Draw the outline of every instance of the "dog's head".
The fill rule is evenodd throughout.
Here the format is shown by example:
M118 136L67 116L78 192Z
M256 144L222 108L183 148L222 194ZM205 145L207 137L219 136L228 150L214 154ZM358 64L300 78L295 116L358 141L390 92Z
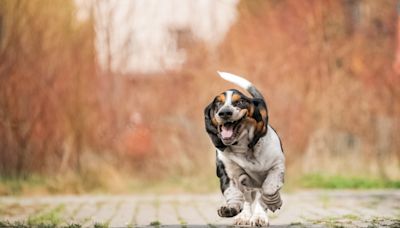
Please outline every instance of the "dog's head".
M215 146L220 149L223 149L228 146L237 144L244 131L247 131L250 140L249 147L253 147L261 136L265 135L267 128L268 118L267 107L263 99L250 98L246 96L238 90L232 89L224 92L215 97L213 101L205 108L205 120L206 128Z

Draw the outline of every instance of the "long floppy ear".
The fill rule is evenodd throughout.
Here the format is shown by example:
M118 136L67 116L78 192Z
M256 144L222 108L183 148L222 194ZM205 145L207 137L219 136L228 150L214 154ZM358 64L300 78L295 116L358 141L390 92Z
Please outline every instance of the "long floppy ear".
M248 145L249 148L253 148L260 138L266 135L268 126L268 113L267 106L264 100L257 98L253 98L252 102L254 106L254 110L251 117L256 121L256 126L254 132L254 136L252 140Z
M204 113L205 127L208 134L211 140L215 147L222 151L226 148L226 147L218 136L218 130L217 128L218 126L213 114L214 112L214 101L213 101L205 108Z

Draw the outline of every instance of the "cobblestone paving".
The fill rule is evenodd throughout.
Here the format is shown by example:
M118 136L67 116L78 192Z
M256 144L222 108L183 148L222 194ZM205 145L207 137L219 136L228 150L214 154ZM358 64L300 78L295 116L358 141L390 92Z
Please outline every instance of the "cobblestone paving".
M155 226L159 227L170 226L190 227L194 226L223 227L228 227L233 223L233 219L219 218L216 212L217 208L225 203L219 193L205 195L186 194L174 195L101 195L26 197L0 197L0 224L55 224L61 227L76 224L86 227L100 226L107 227L144 227ZM319 191L305 191L283 194L284 205L278 212L269 214L271 227L400 227L400 190L358 191Z

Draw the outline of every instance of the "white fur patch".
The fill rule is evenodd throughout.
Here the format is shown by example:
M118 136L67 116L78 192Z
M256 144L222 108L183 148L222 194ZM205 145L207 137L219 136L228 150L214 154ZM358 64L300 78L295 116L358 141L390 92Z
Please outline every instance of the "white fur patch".
M220 76L221 77L226 80L233 83L246 90L252 86L252 83L245 79L241 77L230 73L217 71Z
M254 203L255 204L254 207L253 213L250 219L250 225L255 226L268 226L269 224L269 222L267 214L261 206L258 201L257 199Z
M251 210L251 206L249 202L244 202L243 208L242 212L235 217L234 222L235 225L250 225L250 220L252 216Z
M229 90L227 91L226 92L226 99L224 105L224 106L228 106L232 105L232 99L233 91Z

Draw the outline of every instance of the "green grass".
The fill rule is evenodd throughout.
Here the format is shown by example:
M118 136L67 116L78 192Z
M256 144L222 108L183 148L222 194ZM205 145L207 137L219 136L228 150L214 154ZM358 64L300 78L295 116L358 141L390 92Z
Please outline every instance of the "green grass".
M28 225L22 222L16 221L18 222L16 222L0 221L0 227L5 227L20 228L25 228L29 227Z
M29 217L27 223L30 226L51 227L57 227L58 224L61 223L62 218L61 215L65 207L64 205L60 205L55 208L47 212L32 216Z
M150 224L150 226L160 226L161 224L161 222L157 221L152 221Z
M94 226L94 228L108 228L109 227L109 223L95 223Z
M359 220L361 218L357 215L351 214L348 214L341 216L345 219L355 221L355 220Z
M38 228L53 228L57 227L64 228L80 228L83 226L79 224L70 224L62 226L56 224L46 223L42 223L30 224L25 222L19 221L12 222L6 221L0 221L0 227L17 228L29 228L33 227Z
M368 224L368 228L379 227L400 227L400 220L395 218L383 217L377 217L370 219L364 220L358 216L357 215L347 214L349 215L337 216L327 217L315 220L314 219L308 220L310 222L314 224L324 225L322 226L325 227L332 227L336 228L343 227L358 227L354 223L358 221L362 221L362 223L364 223Z
M63 227L66 228L81 228L82 226L83 225L72 223L74 224L69 224Z
M46 180L44 178L37 175L32 175L30 176L25 178L21 178L11 177L0 176L0 195L17 195L23 193L25 189L30 189L30 190L38 188L41 188L47 184Z
M345 215L337 217L333 216L329 216L321 219L313 220L308 220L311 222L315 224L321 224L328 227L336 227L334 228L344 227L344 225L351 223L354 221L359 219L359 217L355 215L349 214L350 215Z
M374 178L358 177L335 175L313 174L307 174L301 178L300 183L302 187L309 188L313 188L336 189L364 189L385 188L400 188L400 181L396 181L379 179Z
M291 222L288 227L294 226L297 227L307 227L305 225L300 222Z
M180 193L184 192L203 193L215 192L219 190L219 181L213 172L205 174L195 174L186 176L172 175L162 178L157 179L145 177L134 177L121 174L116 184L113 183L112 178L108 178L107 181L97 177L88 176L82 177L78 175L60 176L30 175L23 178L18 178L14 176L2 176L0 173L0 195L33 195L60 194L103 193L146 193L150 192L157 193Z
M114 189L105 184L98 184L96 188L90 186L93 184L85 184L85 179L91 179L91 176L80 179L79 175L68 178L58 178L45 176L33 175L22 179L18 179L14 177L5 177L0 175L0 195L38 195L70 193L144 193L152 192L153 193L180 193L185 192L200 193L219 192L219 184L218 179L213 172L196 176L180 176L174 175L159 179L132 177L125 179L121 176L123 185ZM288 182L285 185L284 191L288 191L296 189L300 187L309 188L338 189L361 189L384 188L400 188L400 180L386 180L382 179L358 176L334 175L315 173L302 176L287 175Z

